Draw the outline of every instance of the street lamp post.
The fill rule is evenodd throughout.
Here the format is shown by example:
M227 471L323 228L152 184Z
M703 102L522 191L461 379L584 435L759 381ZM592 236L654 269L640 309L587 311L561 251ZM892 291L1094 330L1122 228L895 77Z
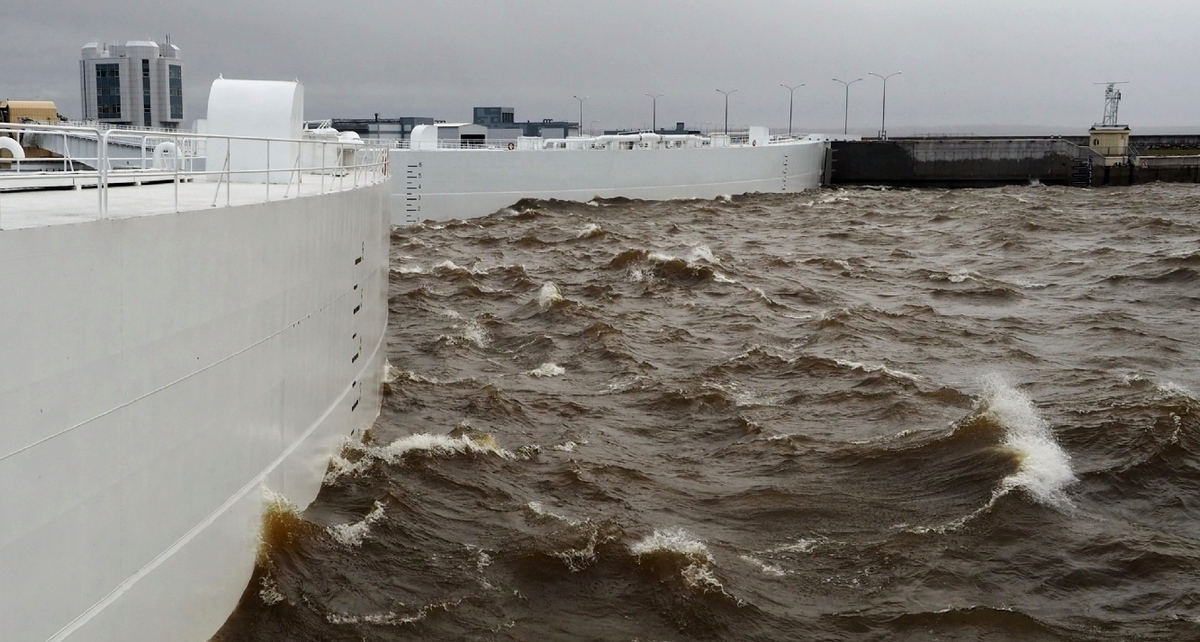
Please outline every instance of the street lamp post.
M848 96L849 86L854 83L863 80L863 78L859 78L848 82L833 77L834 81L845 84L845 105L844 128L844 135L848 134Z
M579 118L580 136L583 136L583 103L589 96L580 97L575 94L574 98L579 101Z
M657 94L652 94L646 93L645 95L652 98L652 126L651 131L654 132L656 131L656 104L657 98L665 95L661 93Z
M720 89L715 90L725 95L724 132L728 136L728 103L729 95L739 90L735 89L727 91Z
M895 75L899 75L902 72L898 71L885 76L871 72L868 74L881 78L883 81L883 95L882 104L881 127L879 136L881 140L887 140L886 127L886 93L887 79Z
M795 89L805 86L803 83L796 86L790 86L783 84L779 86L789 89L790 94L789 103L789 123L788 132L789 138L792 134L792 122L794 98L794 93Z

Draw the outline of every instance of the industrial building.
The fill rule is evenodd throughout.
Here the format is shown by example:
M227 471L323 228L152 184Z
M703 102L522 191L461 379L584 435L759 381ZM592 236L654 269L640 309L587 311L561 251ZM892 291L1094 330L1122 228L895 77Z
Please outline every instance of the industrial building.
M492 139L515 139L521 136L549 138L563 138L579 135L580 123L547 119L540 121L515 122L513 107L474 107L473 112L473 124L487 127L487 138Z

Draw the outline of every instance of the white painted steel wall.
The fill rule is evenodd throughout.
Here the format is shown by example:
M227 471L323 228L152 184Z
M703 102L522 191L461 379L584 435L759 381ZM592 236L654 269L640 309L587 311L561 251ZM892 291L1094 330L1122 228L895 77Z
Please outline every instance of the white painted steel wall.
M0 597L0 640L203 641L213 634L233 608L250 579L261 523L264 485L303 507L315 497L330 457L344 435L367 428L378 414L387 308L388 190L386 183L357 190L238 207L0 231Z
M390 151L392 225L414 224L423 220L465 219L486 216L525 198L555 199L585 202L596 197L659 200L682 198L709 198L753 192L796 192L819 186L827 142L803 141L794 143L750 146L632 150L526 150L515 144L515 150L401 149Z

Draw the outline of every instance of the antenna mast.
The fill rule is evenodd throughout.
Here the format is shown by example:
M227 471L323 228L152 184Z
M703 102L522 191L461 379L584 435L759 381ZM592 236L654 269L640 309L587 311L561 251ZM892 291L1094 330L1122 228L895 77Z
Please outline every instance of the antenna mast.
M1105 107L1103 119L1101 127L1118 127L1118 107L1121 96L1121 92L1115 88L1115 84L1127 84L1129 81L1109 81L1107 82L1093 83L1098 85L1103 84L1107 85L1105 96Z

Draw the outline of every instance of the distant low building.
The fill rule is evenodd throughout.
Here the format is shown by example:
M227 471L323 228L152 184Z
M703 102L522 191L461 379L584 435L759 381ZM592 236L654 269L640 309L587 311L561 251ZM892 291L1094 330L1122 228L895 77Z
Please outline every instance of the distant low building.
M170 129L178 129L184 120L183 67L179 48L171 43L169 37L161 45L152 41L130 41L123 45L92 42L83 47L80 65L82 112L84 120L94 120L105 124Z
M674 129L668 129L660 128L653 132L662 135L702 135L701 130L687 129L685 122L677 122ZM644 130L634 129L616 129L604 131L605 135L613 135L642 133Z
M413 128L419 125L431 125L436 123L435 119L427 117L380 118L377 113L373 119L332 119L331 126L339 131L352 131L358 134L362 139L387 140L406 140L410 138Z
M511 107L475 107L473 123L487 127L489 139L515 139L521 136L549 138L564 138L578 135L580 130L579 123L549 119L534 121L515 122L515 109Z

